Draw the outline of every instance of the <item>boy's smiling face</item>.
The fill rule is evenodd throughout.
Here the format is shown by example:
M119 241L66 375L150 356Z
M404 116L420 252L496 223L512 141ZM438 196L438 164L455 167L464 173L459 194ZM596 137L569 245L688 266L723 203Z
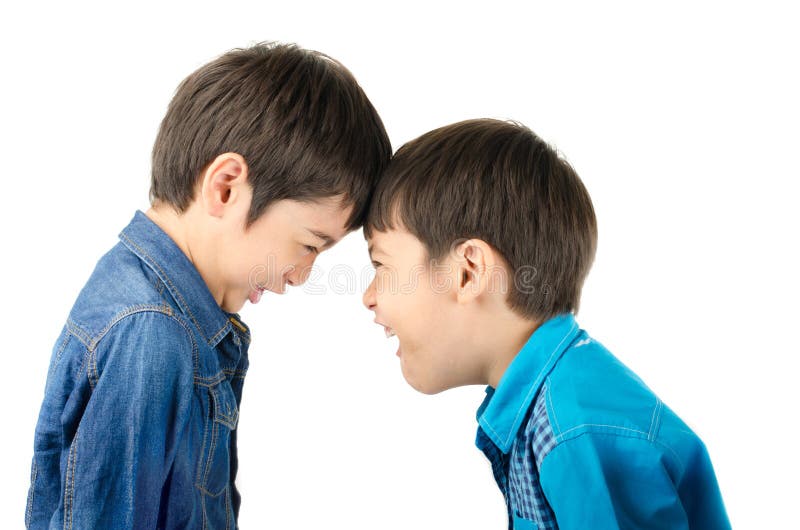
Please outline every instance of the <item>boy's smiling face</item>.
M228 312L238 312L246 301L257 303L265 290L282 294L288 285L300 285L306 281L317 255L332 246L348 233L347 222L353 207L345 204L341 195L305 201L285 199L274 202L247 228L246 224L253 196L246 163L241 156L232 153L219 156L209 167L200 187L196 211L200 214L195 231L195 242L202 253L202 274L221 307Z
M344 207L337 196L306 202L291 200L281 200L270 205L264 214L245 230L247 207L243 208L229 220L231 227L226 232L229 236L221 239L217 267L222 282L225 286L222 307L228 311L238 311L248 299L252 303L257 303L265 290L280 294L285 292L287 285L296 286L305 282L319 253L331 247L347 234L346 222L353 207Z
M404 377L413 388L429 395L446 389L469 384L481 384L485 379L484 356L471 340L472 314L458 295L459 269L457 261L450 256L439 264L430 262L424 245L406 229L398 228L382 232L373 230L368 240L371 259L376 270L375 277L363 295L364 305L375 313L375 322L384 327L387 337L396 336L399 341L398 355Z
M235 153L226 153L214 159L205 172L194 200L183 215L168 206L154 206L146 214L171 237L196 267L220 307L227 312L238 312L246 302L257 303L265 290L283 294L287 285L300 285L306 281L317 255L335 244L348 233L347 223L353 207L343 202L343 194L306 201L286 199L273 202L250 226L246 225L253 195L244 158Z

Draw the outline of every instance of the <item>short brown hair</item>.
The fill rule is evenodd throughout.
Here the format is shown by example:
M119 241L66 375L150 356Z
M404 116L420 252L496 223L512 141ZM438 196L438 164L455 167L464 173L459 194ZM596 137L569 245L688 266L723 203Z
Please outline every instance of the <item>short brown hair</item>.
M546 319L561 313L578 311L582 285L594 259L597 237L596 218L589 194L573 168L530 129L518 123L487 119L460 122L431 131L404 145L397 151L377 186L364 229L369 238L372 230L385 231L399 224L417 237L426 248L431 261L441 259L457 241L472 238L481 239L497 250L508 263L514 278L508 297L509 307L524 317Z
M253 200L248 215L248 226L259 217L272 202L283 199L310 200L343 194L347 205L354 206L346 228L353 230L362 224L376 180L391 156L391 146L381 119L351 73L340 63L322 53L303 49L293 44L261 43L248 48L232 50L195 71L180 84L163 119L153 148L150 202L166 202L182 213L193 200L198 179L205 167L220 154L233 151L244 157L249 169L249 183L253 190Z

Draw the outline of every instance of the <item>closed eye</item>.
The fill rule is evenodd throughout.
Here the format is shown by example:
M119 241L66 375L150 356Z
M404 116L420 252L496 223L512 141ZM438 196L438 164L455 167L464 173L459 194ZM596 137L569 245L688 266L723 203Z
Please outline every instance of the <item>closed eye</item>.
M316 247L308 245L304 245L304 246L308 251L312 253L317 254L319 253L319 249Z
M383 264L379 262L373 260L372 262L371 262L374 268L376 269L382 266Z

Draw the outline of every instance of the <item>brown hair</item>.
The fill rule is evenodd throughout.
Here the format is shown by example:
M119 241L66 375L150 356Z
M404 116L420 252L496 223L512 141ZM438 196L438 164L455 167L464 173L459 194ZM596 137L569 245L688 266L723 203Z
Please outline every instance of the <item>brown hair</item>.
M589 194L573 168L531 130L521 124L489 119L479 119L460 122L431 131L404 145L398 150L378 183L364 228L368 238L372 230L385 231L399 225L407 229L423 243L431 260L441 259L455 243L468 238L481 239L497 250L510 266L514 282L508 296L509 306L523 317L546 319L564 312L577 311L582 287L594 258L597 238L596 218Z
M283 199L306 201L343 194L347 205L353 205L353 211L347 222L348 229L355 229L363 223L375 182L391 157L391 146L380 117L352 75L343 65L322 53L306 50L292 44L261 43L248 48L232 50L195 71L180 84L163 119L153 148L150 202L164 201L183 213L193 200L198 179L205 167L219 155L229 151L241 154L248 165L253 197L247 220L248 226L258 218L272 202Z

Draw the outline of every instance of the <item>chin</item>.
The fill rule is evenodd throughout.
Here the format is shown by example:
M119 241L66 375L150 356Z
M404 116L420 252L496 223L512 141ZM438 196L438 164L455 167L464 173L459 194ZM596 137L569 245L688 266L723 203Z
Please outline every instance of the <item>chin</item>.
M433 389L427 388L417 388L416 390L423 394L428 395L435 395L447 389L448 388L437 388Z
M415 390L426 395L434 395L454 387L449 385L440 378L431 377L435 372L434 370L417 365L410 359L408 354L404 352L401 357L401 368L402 374L407 383Z
M427 395L434 395L450 388L433 382L423 382L410 377L403 373L404 377L406 381L412 388L421 393Z

